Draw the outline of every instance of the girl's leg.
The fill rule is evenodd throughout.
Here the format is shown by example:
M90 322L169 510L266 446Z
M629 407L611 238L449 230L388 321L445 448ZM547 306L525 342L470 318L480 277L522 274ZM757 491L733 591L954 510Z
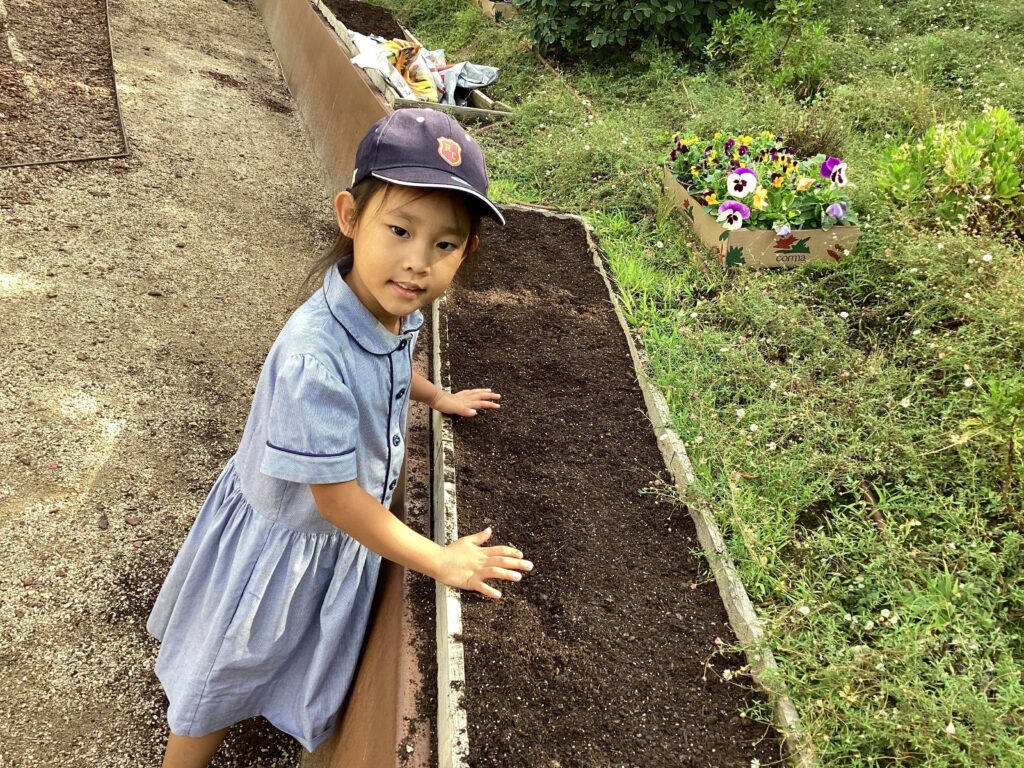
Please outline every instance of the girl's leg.
M169 732L168 741L163 761L162 768L206 768L222 742L229 728L224 728L201 737L194 737L180 736Z

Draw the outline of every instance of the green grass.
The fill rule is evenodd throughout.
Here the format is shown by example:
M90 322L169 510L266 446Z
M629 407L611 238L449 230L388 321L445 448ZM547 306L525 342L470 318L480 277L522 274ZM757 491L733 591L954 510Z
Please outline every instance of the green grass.
M775 651L786 683L825 765L1018 766L1024 764L1024 563L1021 461L1007 463L1006 438L991 415L997 388L1024 369L1024 248L1019 240L976 237L932 225L920 230L918 212L894 210L879 195L873 175L888 146L921 135L931 124L975 115L987 99L1024 118L1024 11L1018 3L920 0L891 5L841 0L826 6L836 50L825 89L812 108L760 85L757 73L722 69L649 44L624 60L565 66L559 77L522 45L523 27L496 27L465 0L421 0L406 14L400 0L386 0L430 47L501 68L501 83L490 92L518 107L518 119L475 130L487 153L495 193L500 200L538 202L582 213L593 223L610 260L632 322L642 339L697 471L699 499L714 510ZM672 133L769 130L789 135L803 123L803 141L823 141L848 162L863 233L855 256L833 267L772 271L726 271L696 245L682 220L660 201L658 169Z

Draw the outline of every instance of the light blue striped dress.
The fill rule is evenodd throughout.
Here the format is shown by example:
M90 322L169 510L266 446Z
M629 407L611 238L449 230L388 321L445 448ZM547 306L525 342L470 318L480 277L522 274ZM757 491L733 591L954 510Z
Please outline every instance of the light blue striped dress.
M169 699L168 726L177 735L199 736L260 714L311 751L330 736L354 673L375 588L380 558L321 517L307 484L357 480L361 487L388 507L402 467L414 344L424 319L418 311L403 319L398 336L385 329L347 286L337 267L328 270L322 288L293 313L271 348L261 373L240 445L217 478L167 576L148 619L147 630L162 642L155 669Z

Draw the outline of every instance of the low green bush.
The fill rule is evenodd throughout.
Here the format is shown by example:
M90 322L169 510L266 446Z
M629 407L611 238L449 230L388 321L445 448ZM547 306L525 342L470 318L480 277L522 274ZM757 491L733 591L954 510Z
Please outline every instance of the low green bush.
M879 187L892 200L915 208L922 217L936 216L944 223L973 232L1024 234L1024 132L1006 109L993 106L977 117L950 125L937 125L928 130L919 142L902 144L891 151L879 169Z
M517 4L524 8L530 24L533 41L542 51L560 54L579 55L593 49L610 50L632 50L648 39L656 39L691 50L700 51L706 43L713 21L725 18L737 6L762 13L773 5L769 0L656 0L518 0Z
M738 8L724 20L715 19L706 49L709 56L730 61L744 73L761 82L791 90L800 99L810 99L822 89L830 70L836 47L825 23L811 18L815 11L814 0L780 0L771 17L761 19L746 8Z

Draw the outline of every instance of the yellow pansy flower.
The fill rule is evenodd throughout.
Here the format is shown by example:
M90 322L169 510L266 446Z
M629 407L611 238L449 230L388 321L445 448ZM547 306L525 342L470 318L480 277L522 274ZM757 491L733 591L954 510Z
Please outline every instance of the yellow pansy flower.
M784 181L784 177L779 174L773 174L772 180L771 182L773 187L777 189L781 187Z
M692 176L697 176L699 173L699 169L696 165L692 166L691 167L690 171Z
M767 206L767 192L764 188L759 186L758 188L754 190L752 200L752 207L758 210L764 210Z
M797 191L805 191L809 189L814 183L814 179L810 177L802 177L797 180L796 187Z
M723 134L720 132L716 132L713 136L714 140L719 140L722 138Z
M705 201L707 205L715 205L718 201L717 196L714 192L706 196Z

